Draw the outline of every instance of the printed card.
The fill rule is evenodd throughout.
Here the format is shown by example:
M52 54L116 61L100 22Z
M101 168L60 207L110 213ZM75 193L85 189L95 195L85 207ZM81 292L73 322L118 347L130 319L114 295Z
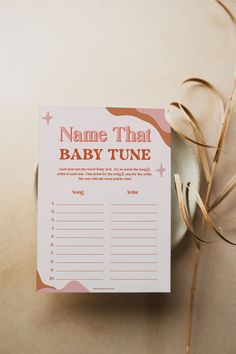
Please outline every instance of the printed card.
M39 123L40 130L39 153L37 278L37 291L45 292L170 292L170 272L171 182L170 128L165 118L165 111L161 109L119 108L60 108L48 107L41 109Z

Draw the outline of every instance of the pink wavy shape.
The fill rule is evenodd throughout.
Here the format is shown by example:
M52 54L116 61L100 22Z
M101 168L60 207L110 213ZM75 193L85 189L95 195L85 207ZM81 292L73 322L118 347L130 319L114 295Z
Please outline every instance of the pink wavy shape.
M163 109L153 109L137 108L137 112L138 111L142 113L147 114L153 118L159 124L163 131L170 132L170 126L166 120L165 115L165 110Z
M52 288L48 288L48 287L40 289L39 292L54 293L88 293L89 291L86 287L79 282L77 281L71 281L67 284L66 284L64 288L60 289Z

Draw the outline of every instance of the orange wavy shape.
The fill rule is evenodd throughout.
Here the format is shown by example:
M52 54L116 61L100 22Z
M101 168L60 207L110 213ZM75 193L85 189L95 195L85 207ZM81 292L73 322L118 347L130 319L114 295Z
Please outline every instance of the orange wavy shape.
M162 129L156 120L154 119L149 115L145 113L143 113L139 111L135 108L116 108L106 107L107 111L116 116L122 116L127 115L136 117L151 124L152 125L156 128L163 140L169 147L171 143L170 135L170 132L167 132L163 130Z
M45 289L46 288L50 288L55 289L55 287L45 284L42 280L38 271L36 273L36 278L37 290Z

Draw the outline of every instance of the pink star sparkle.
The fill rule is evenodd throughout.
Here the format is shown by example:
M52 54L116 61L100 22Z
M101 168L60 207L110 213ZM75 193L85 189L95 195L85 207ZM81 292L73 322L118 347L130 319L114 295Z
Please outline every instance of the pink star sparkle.
M47 112L46 116L41 119L44 119L47 123L48 126L50 124L50 120L54 117L50 116L49 112Z
M161 162L159 169L155 170L160 173L160 177L162 178L165 171L166 171L166 167L165 169L163 165Z

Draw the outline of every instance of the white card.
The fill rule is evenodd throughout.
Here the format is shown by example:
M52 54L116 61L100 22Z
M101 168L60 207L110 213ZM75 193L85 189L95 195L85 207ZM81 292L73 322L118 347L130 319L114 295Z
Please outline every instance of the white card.
M171 202L170 127L166 121L163 109L119 108L60 108L49 107L41 109L40 118L38 212L37 290L44 292L170 292L170 252Z

